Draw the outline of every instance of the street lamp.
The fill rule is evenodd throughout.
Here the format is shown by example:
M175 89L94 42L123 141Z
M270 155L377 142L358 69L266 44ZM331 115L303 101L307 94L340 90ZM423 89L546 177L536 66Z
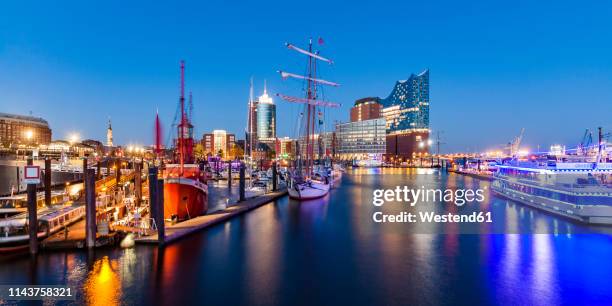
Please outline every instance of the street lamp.
M31 141L34 135L33 131L32 130L28 130L25 132L25 136L29 143L30 140Z
M74 133L72 134L71 134L69 138L69 142L72 144L75 144L79 139L79 135L75 133Z

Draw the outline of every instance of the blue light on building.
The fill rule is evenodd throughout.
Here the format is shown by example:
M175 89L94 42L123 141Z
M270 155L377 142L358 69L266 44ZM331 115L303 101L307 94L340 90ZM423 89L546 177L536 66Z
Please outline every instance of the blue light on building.
M388 134L401 134L413 132L424 132L429 130L429 70L426 70L417 75L412 74L407 80L397 81L391 93L387 98L378 100L383 106L382 113L387 122L386 130Z
M267 90L264 86L264 94L260 96L257 102L256 111L257 125L256 129L257 133L257 138L259 142L274 142L276 138L276 108L274 103L271 97L267 94Z

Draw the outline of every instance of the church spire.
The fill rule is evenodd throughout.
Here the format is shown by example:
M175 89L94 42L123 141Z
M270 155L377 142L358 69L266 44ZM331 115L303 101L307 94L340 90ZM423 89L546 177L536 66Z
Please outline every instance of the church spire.
M107 137L107 146L109 147L113 147L113 134L111 122L110 116L108 120Z

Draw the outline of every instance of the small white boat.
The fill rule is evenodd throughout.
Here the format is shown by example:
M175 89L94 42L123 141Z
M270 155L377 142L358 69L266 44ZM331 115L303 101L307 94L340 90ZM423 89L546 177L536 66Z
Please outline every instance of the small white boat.
M320 198L328 194L330 187L330 182L324 182L310 179L301 183L298 183L292 179L288 191L290 198L301 200L308 200L313 199Z
M250 198L258 196L263 195L267 192L267 188L266 187L258 186L251 186L253 187L249 187L245 188L245 196L247 199Z

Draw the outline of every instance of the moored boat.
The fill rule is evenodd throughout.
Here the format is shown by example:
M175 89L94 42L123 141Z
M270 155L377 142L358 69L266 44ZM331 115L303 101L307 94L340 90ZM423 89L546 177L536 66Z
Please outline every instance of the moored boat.
M288 191L290 198L301 200L308 200L313 199L320 198L328 194L330 189L331 185L329 181L324 179L323 181L311 179L305 181L301 181L294 179L292 179L288 188Z
M317 140L316 131L317 127L322 125L321 113L317 111L318 107L338 107L339 104L331 102L325 101L319 98L320 91L318 91L319 85L339 86L339 84L321 79L317 78L317 66L318 60L332 64L331 60L321 56L319 51L313 50L313 44L311 38L307 49L302 49L292 44L286 43L287 48L307 56L308 60L307 71L307 75L300 75L283 71L278 71L283 79L292 78L301 80L307 83L306 98L294 97L281 94L276 95L291 103L300 103L305 105L301 125L299 141L305 142L303 145L297 144L296 165L295 169L291 173L288 185L288 193L291 198L301 200L308 200L322 197L328 194L332 183L331 173L315 166L314 151L315 153L315 146L320 145ZM321 38L318 43L322 43ZM321 152L318 157L321 158ZM303 146L304 150L299 147Z
M612 225L612 163L571 162L551 163L534 161L518 162L514 161L503 165L499 165L499 170L495 174L491 188L496 194L520 203L560 216L586 223Z
M38 222L38 231L37 236L39 240L43 239L61 230L83 218L85 215L85 205L71 205L69 206L56 206L49 208L43 208L39 210L37 214ZM25 212L14 216L0 220L0 253L11 253L28 247L29 241L28 214Z
M181 62L181 89L180 100L181 116L177 131L178 135L176 141L175 164L170 164L166 165L162 175L164 179L164 219L183 220L193 218L206 213L208 206L208 194L207 175L201 166L195 163L193 152L193 127L188 116L185 111L184 84L184 62Z
M199 169L199 165L193 164L189 164L183 165L183 171L181 175L180 166L176 164L167 165L164 174L164 218L169 219L175 217L181 220L192 218L206 213L208 206L208 186L206 182L206 177Z

